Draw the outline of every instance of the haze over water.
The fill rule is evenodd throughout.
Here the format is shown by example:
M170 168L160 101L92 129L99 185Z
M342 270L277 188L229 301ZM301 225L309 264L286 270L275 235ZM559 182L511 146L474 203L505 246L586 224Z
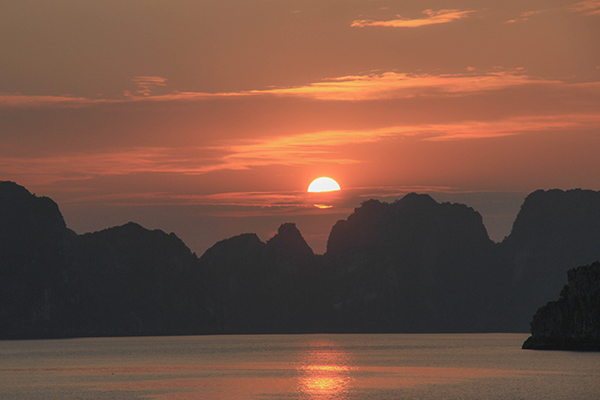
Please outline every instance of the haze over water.
M600 390L600 353L527 351L519 349L525 334L399 334L371 335L276 335L107 338L0 342L0 394L2 399L288 399L556 399L596 399Z

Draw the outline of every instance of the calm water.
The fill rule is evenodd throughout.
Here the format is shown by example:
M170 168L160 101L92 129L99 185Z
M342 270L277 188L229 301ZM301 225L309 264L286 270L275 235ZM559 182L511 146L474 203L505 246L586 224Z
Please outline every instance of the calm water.
M600 399L600 353L546 352L520 350L525 334L413 335L394 334L390 335L286 335L132 338L107 338L0 342L0 399L156 399L161 400L194 399L514 399Z

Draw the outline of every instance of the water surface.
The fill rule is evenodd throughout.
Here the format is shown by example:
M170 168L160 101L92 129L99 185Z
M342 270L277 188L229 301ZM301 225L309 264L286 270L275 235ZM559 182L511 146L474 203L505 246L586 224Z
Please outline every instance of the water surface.
M145 399L167 400L184 399L342 399L598 399L600 392L600 353L527 351L519 349L527 334L439 334L409 335L403 334L371 335L276 335L107 338L0 342L0 399Z

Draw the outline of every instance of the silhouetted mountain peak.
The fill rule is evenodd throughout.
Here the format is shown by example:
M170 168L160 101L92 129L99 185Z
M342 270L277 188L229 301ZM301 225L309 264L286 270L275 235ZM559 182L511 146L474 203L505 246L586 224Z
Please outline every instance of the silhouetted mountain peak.
M222 250L236 248L246 248L263 247L264 243L260 239L255 233L245 233L226 239L222 240L218 242L207 251L207 252L213 249L217 250Z
M130 221L120 227L124 230L125 230L133 232L148 231L148 229L144 227L137 223Z
M13 182L0 183L0 337L31 337L189 333L360 332L401 332L523 330L536 308L560 290L566 269L600 259L600 192L585 190L539 190L527 196L510 236L501 244L494 244L488 237L480 214L466 205L436 202L430 195L411 193L392 203L367 199L347 219L338 221L331 231L325 256L315 256L294 223L284 223L266 244L253 232L217 242L199 260L175 234L146 228L134 222L79 236L67 229L57 205L50 198L38 197ZM580 299L587 277L571 285L564 299Z
M269 250L277 254L288 254L293 255L296 257L303 258L312 257L314 254L312 250L306 242L294 223L284 223L279 228L277 234L267 241L267 246Z
M173 233L169 234L161 230L150 230L134 222L129 222L124 225L113 227L100 231L92 233L87 233L81 236L81 240L86 241L91 241L97 244L102 243L125 253L132 252L144 252L148 254L155 255L159 253L174 252L187 255L192 253L182 240Z
M255 264L262 261L265 245L255 233L245 233L218 242L206 251L200 258L201 263L210 269L227 269L238 269L240 265L251 263Z
M374 200L365 201L345 220L338 221L334 226L330 234L327 247L327 254L338 254L353 253L368 248L372 251L381 251L385 248L395 247L395 243L399 241L403 242L419 240L454 243L458 240L473 240L475 245L486 245L490 242L480 214L471 208L461 204L437 203L430 195L411 193L391 204Z
M597 245L600 241L600 191L575 189L566 191L555 189L547 191L539 190L534 192L527 196L516 218L510 235L502 242L502 246L507 248L509 256L513 259L519 274L530 267L526 265L532 263L545 265L546 272L554 269L553 265L560 268L556 272L556 281L567 269L580 265L588 264L600 258L600 249ZM536 276L540 271L531 270Z
M527 196L516 219L510 236L520 236L524 239L528 236L540 234L544 236L556 230L557 226L580 230L585 229L594 230L596 226L596 221L600 220L600 192L589 190L576 189L564 191L557 189L551 190L538 190Z
M131 221L121 225L112 227L104 229L103 230L91 233L86 233L89 234L106 233L110 232L111 233L130 234L145 233L150 232L150 230L137 223Z
M33 196L25 187L21 186L14 182L10 181L0 181L0 198L23 198Z
M3 180L0 184L0 231L16 229L23 230L28 230L30 233L36 230L47 230L54 231L54 234L61 234L67 231L66 225L57 204L51 199L47 197L39 197L32 194L25 188L13 182Z
M382 202L378 200L374 199L370 199L361 203L360 207L354 209L354 213L347 218L367 217L382 213L389 209L390 205L389 203Z
M412 192L403 197L403 198L399 200L394 203L395 206L410 207L416 208L429 207L433 207L439 204L428 194L420 194Z
M287 235L302 236L297 228L295 223L282 223L278 229L278 233L274 237L279 235L282 236Z
M35 196L23 187L11 182L0 182L0 335L31 335L34 330L51 329L52 323L47 321L55 321L64 310L68 301L69 279L72 273L69 255L71 250L71 239L76 235L67 229L63 218L55 202L48 198Z
M515 293L516 302L523 304L516 312L522 313L511 317L515 320L527 321L544 299L549 299L561 289L564 275L566 271L579 265L586 265L600 259L600 198L600 192L580 189L566 190L553 189L535 191L527 196L515 220L511 233L500 245L505 261L505 267Z

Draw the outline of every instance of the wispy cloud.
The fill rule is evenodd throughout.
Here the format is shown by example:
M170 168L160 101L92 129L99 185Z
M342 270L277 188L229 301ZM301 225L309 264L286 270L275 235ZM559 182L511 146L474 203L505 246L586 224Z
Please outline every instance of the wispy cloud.
M336 100L349 101L374 100L396 98L411 98L419 96L452 95L470 94L476 92L496 90L517 86L547 83L561 83L558 81L541 79L526 75L522 70L498 70L485 72L473 71L463 74L418 74L398 73L393 71L327 78L319 82L310 83L302 86L269 88L265 89L226 93L205 93L183 92L160 96L153 96L140 100L159 101L194 100L217 98L259 96L280 96L303 97L321 100Z
M534 132L571 129L600 128L600 115L596 114L573 114L569 115L535 116L521 117L517 117L496 121L471 121L462 123L424 127L420 130L424 135L430 130L430 136L423 139L434 141L487 138L509 136Z
M50 106L74 107L78 107L86 104L99 103L105 103L107 100L93 100L81 97L61 96L26 95L20 94L0 93L0 107L23 108L52 107Z
M286 191L262 191L228 192L205 194L177 194L165 192L124 192L108 194L87 194L83 192L75 193L67 200L61 201L63 205L92 204L98 204L116 206L196 206L196 215L209 215L213 217L246 217L270 215L299 215L331 213L336 214L342 213L347 214L351 212L353 207L361 201L370 198L388 199L401 197L411 192L420 192L453 193L457 192L457 188L446 186L403 186L391 185L386 186L346 187L342 191L327 195L309 193L304 190ZM322 200L329 201L326 205L315 203Z
M192 207L194 216L227 217L253 217L269 215L274 216L320 215L327 214L347 214L351 212L355 202L350 200L358 199L357 194L368 189L362 188L358 190L349 189L342 195L338 194L330 199L333 204L326 210L315 208L315 197L305 191L266 191L228 192L205 194L176 194L168 192L155 192L151 191L139 192L122 192L107 194L95 193L88 193L81 191L70 193L68 199L61 200L61 205L69 206L86 205L109 205L115 207L152 207L175 206ZM371 191L379 192L386 189L372 188Z
M222 159L223 163L215 168L243 169L251 167L277 164L282 165L307 165L326 161L338 164L352 164L359 161L341 155L336 152L335 148L348 143L367 143L380 140L382 138L396 131L392 129L347 131L349 130L313 132L297 135L257 140L248 143L236 144L230 146L224 145L223 150L230 153Z
M517 18L506 21L504 22L507 23L515 23L527 21L533 16L549 12L551 10L546 9L542 10L529 11L521 13Z
M243 142L233 140L202 147L148 147L117 149L97 153L91 152L42 157L15 157L5 156L0 159L0 169L5 175L18 180L20 176L28 177L29 181L38 184L69 180L84 180L102 176L119 176L149 173L188 175L202 175L211 172L229 170L242 170L273 165L286 166L315 165L326 163L351 165L365 162L359 152L347 150L374 143L401 138L420 141L436 141L465 140L500 137L548 131L568 131L580 129L600 129L600 116L596 113L582 114L564 114L545 116L516 117L484 121L479 120L431 124L415 124L353 130L326 130L294 135L260 138Z
M158 97L164 100L169 98L169 95L161 94L157 96L152 96L154 89L158 87L166 87L167 78L148 76L140 76L130 80L136 85L136 89L132 91L126 89L123 93L124 98L118 99L91 98L77 97L66 95L59 96L35 95L26 95L19 93L0 93L0 107L28 108L43 107L79 107L98 104L114 103L136 101L144 100L148 101L154 97ZM197 94L197 96L207 97L207 94Z
M418 96L443 95L452 94L457 95L483 91L496 90L516 86L556 82L548 80L535 79L518 71L500 71L480 74L475 73L463 74L442 74L438 75L397 73L393 72L332 78L300 87L280 88L249 92L254 93L301 96L325 100L370 100L392 98L410 98Z
M92 203L120 205L140 204L151 205L199 205L219 207L227 207L231 206L252 208L308 207L310 203L303 200L308 197L304 191L258 192L248 191L250 192L228 192L208 194L176 194L165 192L136 192L96 195L82 195L71 199L66 203Z
M340 164L358 164L362 160L340 155L340 147L349 145L358 146L394 138L403 137L427 141L441 141L491 138L554 130L577 129L600 129L600 114L573 114L566 115L517 117L500 120L484 121L467 121L443 124L428 124L397 126L374 129L334 131L326 131L269 139L257 140L251 143L223 147L223 151L230 154L224 156L221 163L209 168L222 169L242 169L259 166L274 165L306 165L327 162L334 162Z
M383 27L406 28L412 28L436 24L447 23L466 18L470 14L476 12L471 10L467 11L463 11L456 9L446 9L435 11L428 9L422 12L426 17L414 19L404 18L400 15L397 15L397 19L384 21L364 20L356 20L352 22L351 27Z
M284 96L310 98L321 100L337 100L350 101L410 98L421 96L452 95L462 95L485 91L498 90L510 87L527 85L557 83L561 82L528 76L522 70L503 70L484 72L470 70L464 74L418 74L398 73L393 71L328 78L321 81L293 87L280 87L257 90L219 93L189 92L177 92L168 94L150 95L149 91L141 90L138 95L133 95L120 99L94 99L60 96L28 96L17 94L0 94L0 107L78 107L110 103L195 101L258 96ZM149 79L144 85L154 86Z
M585 0L587 1L582 1L572 5L567 8L573 12L584 13L582 14L590 16L593 15L600 15L600 0Z
M561 81L537 79L518 70L481 73L476 70L463 74L418 75L389 72L337 77L299 87L279 88L232 93L181 93L114 100L100 100L47 96L0 95L0 107L76 107L110 103L110 110L121 110L117 116L127 115L128 119L107 126L115 127L114 137L132 135L129 140L113 142L106 146L81 132L80 124L68 125L72 121L95 113L58 113L48 134L38 125L33 125L20 135L12 134L10 119L6 119L0 134L1 145L0 170L12 179L28 176L28 181L43 182L92 179L99 176L135 175L141 173L200 175L218 171L238 171L273 165L288 166L303 166L327 163L349 165L366 162L357 149L389 140L438 141L463 140L518 135L532 132L600 129L600 116L595 108L600 90L600 84L593 82L570 84ZM187 114L166 115L167 123L155 132L144 128L132 133L131 127L139 123L137 116L160 111L159 102L194 101L205 102L216 98L223 116L232 115L228 96L235 97L236 107L252 105L250 116L236 126L209 123L202 125L207 117L205 107L186 107ZM319 101L332 102L334 108L362 113L355 124L319 116L305 125L291 122L284 118L265 128L263 104L283 104L282 109L309 104L308 112L322 107ZM488 113L443 111L445 101L452 96L452 103L461 95L461 104L479 111L478 100L467 96L522 87L528 90L508 90L499 94L500 101L489 95L486 111L508 100L526 106L522 111L518 106L503 107ZM380 119L380 104L361 104L359 108L347 103L354 100L367 101L387 99L382 105L393 111L396 99L399 107L410 107L399 117ZM519 100L524 92L538 93L533 98L540 99L545 95L556 96L549 109L529 106L530 100ZM415 106L404 99L436 97L430 114L412 116L410 110L417 110L429 101L420 102ZM35 153L27 151L29 144L28 136L43 137L49 145L36 149ZM280 96L295 100L290 103L253 101ZM29 114L19 112L14 114L18 119ZM69 142L80 142L78 146L69 147ZM316 100L297 102L296 98ZM152 104L152 107L137 107L141 104ZM131 109L142 112L128 115ZM28 119L36 120L34 111Z
M132 175L139 173L158 173L201 174L216 169L222 161L218 158L207 156L211 149L203 148L145 147L137 148L122 148L99 152L92 150L88 152L41 157L15 157L5 156L0 158L0 168L4 173L13 177L25 176L32 177L36 184L68 180L85 180L100 176Z
M137 89L133 93L129 91L125 91L124 94L126 97L139 96L144 96L146 97L151 95L154 88L158 87L162 87L166 86L167 79L162 77L154 76L140 76L132 79L132 82L137 85Z
M577 13L587 16L595 16L600 15L600 0L586 0L565 6L534 10L523 12L518 17L504 22L507 23L515 23L529 21L533 16L554 13L562 13L566 12Z

